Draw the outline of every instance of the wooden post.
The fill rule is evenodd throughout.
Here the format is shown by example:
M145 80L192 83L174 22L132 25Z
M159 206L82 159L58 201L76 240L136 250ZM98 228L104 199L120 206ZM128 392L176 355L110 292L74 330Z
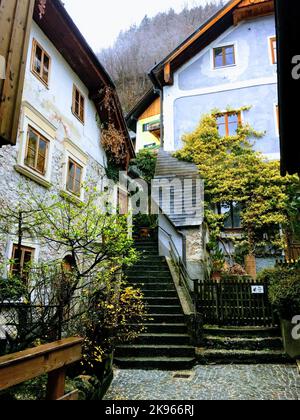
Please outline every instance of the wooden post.
M247 274L249 274L255 281L257 277L256 260L255 255L247 255L245 258L245 266Z
M47 391L46 400L56 401L64 396L65 388L66 370L64 367L49 373L48 377Z

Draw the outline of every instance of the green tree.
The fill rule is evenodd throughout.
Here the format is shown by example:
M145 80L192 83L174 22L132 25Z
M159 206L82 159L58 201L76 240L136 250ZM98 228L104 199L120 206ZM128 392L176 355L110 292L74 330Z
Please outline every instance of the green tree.
M89 350L91 355L104 353L121 340L126 341L137 335L140 327L126 328L127 322L135 316L137 325L143 311L142 296L139 292L129 288L124 282L123 269L135 263L138 257L128 232L127 216L122 216L104 206L105 198L95 190L86 188L84 202L74 201L67 196L63 198L56 195L41 196L32 194L30 199L22 197L16 205L3 204L0 220L0 232L16 237L21 247L23 238L35 238L45 255L41 251L41 261L37 264L31 264L27 271L26 285L18 273L1 283L0 308L4 307L6 301L12 301L15 310L6 311L7 323L11 328L6 330L9 346L8 351L16 351L32 345L36 340L49 341L62 334L83 334L88 342L93 343L95 351ZM100 323L103 317L107 320L105 326ZM27 215L20 219L19 213ZM20 316L23 321L20 325ZM131 314L128 307L132 309Z
M279 161L269 161L253 149L253 140L257 141L265 134L257 132L248 125L241 125L234 136L221 137L219 133L216 118L218 111L214 111L212 115L207 115L203 117L195 131L184 136L184 148L175 154L177 158L192 162L198 165L201 177L205 180L205 194L206 218L211 231L212 237L218 239L224 226L224 216L217 214L216 207L221 204L228 205L234 202L240 204L243 232L243 238L239 243L249 255L254 255L259 248L271 247L277 249L282 249L285 245L285 239L281 232L281 228L286 228L289 224L288 210L290 201L290 192L298 183L298 177L287 176L283 178L280 174Z

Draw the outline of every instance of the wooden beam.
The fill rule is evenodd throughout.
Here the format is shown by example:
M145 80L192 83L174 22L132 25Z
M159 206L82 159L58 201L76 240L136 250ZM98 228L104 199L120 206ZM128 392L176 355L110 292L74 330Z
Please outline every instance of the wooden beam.
M18 353L5 356L0 358L0 391L6 389L37 377L57 370L74 363L80 360L82 356L82 347L83 339L79 338L69 338Z
M0 55L6 60L6 80L0 80L0 140L2 137L4 143L16 144L21 106L21 102L22 98L29 41L35 0L1 0L0 7Z

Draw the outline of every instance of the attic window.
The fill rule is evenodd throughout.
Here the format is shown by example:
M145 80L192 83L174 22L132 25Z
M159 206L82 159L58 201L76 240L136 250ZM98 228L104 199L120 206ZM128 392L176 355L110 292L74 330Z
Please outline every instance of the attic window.
M72 111L75 116L83 123L84 123L85 117L85 99L83 95L75 85L73 87L73 96Z
M213 51L214 59L214 68L220 68L228 66L232 66L236 64L235 55L235 49L234 45L228 45L230 46L225 46L216 48L215 47Z
M51 61L50 57L36 40L33 40L32 60L31 67L33 74L48 87L49 81L50 71L50 67Z

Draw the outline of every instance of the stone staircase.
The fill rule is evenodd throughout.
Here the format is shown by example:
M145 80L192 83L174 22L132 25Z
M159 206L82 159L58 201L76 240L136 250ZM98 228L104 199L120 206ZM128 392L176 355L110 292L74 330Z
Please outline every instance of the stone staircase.
M157 239L136 240L136 248L142 255L141 260L127 272L128 282L143 291L147 312L144 324L145 329L136 342L118 347L115 356L115 364L121 368L148 369L175 370L182 370L191 368L195 362L195 348L191 345L191 341L185 321L184 315L168 265L165 258L159 256Z
M217 327L206 327L204 333L203 348L198 348L196 352L197 354L197 362L200 364L265 364L271 363L278 364L292 362L284 352L282 340L278 328L244 327L225 327L221 328Z

